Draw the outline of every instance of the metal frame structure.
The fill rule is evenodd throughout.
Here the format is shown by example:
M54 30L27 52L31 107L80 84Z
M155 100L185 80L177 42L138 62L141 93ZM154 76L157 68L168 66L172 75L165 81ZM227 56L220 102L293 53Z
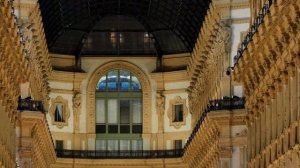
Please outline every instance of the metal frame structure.
M83 46L90 33L94 31L94 26L102 20L105 16L118 15L127 16L135 18L138 22L144 26L144 31L150 33L156 50L155 55L161 59L162 55L167 54L176 53L191 52L194 46L209 6L212 0L195 0L191 1L175 0L125 0L127 1L116 0L39 0L44 26L47 41L50 52L75 55L78 64L80 64L80 56L88 53L82 52ZM75 37L71 39L75 41L70 45L71 47L60 50L56 50L55 47L58 39L68 35L69 39L71 31ZM170 48L162 46L162 42L163 38L168 38L160 35L164 33L174 36L174 39L178 39L177 44ZM66 45L72 40L65 40ZM101 55L103 53L97 53L97 55ZM127 31L122 29L118 31ZM115 30L106 30L110 32ZM170 40L164 43L170 43Z

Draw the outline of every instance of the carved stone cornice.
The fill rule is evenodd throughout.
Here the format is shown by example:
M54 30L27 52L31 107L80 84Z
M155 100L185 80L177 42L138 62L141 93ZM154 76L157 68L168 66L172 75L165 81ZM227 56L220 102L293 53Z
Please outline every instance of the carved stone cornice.
M252 167L257 164L261 162L263 158L275 152L274 150L274 149L278 149L276 152L277 154L272 157L274 157L271 162L272 163L268 163L268 167L273 166L279 162L285 162L288 156L290 160L292 160L291 155L293 152L297 156L299 155L300 147L298 143L295 143L295 139L291 139L291 142L288 143L289 145L288 150L286 149L288 145L287 145L287 141L284 140L289 139L289 137L295 137L296 132L291 131L299 127L299 120L293 124L289 127L284 129L281 135L277 137L274 139L262 149L260 151L257 155L254 156L249 158L248 165L250 167ZM280 150L283 149L285 150Z
M214 6L212 6L207 17L198 39L187 67L189 75L191 79L190 85L188 89L189 95L189 106L192 114L199 113L205 108L207 104L210 97L215 94L217 88L220 84L221 78L224 73L226 65L229 63L228 58L230 47L230 41L231 33L230 29L226 23L221 22L220 16L218 12Z
M25 80L30 83L31 91L31 96L35 99L44 101L45 108L47 109L47 102L49 98L48 95L50 91L48 81L48 77L52 69L48 52L41 15L39 5L36 1L28 1L24 2L18 2L15 4L19 11L18 25L19 29L19 34L22 38L23 48L23 56L28 62L28 69L29 73Z
M216 111L212 111L209 113L208 114L209 117L215 121L222 127L222 125L246 125L246 110L242 109L244 110L236 110L228 111L230 110Z
M221 150L219 143L220 133L217 125L215 121L212 120L208 117L206 117L204 122L202 123L200 128L189 145L185 150L185 152L183 158L184 163L187 163L189 167L197 167L201 168L214 167L218 167L219 163L219 159Z
M257 33L253 36L253 40L249 43L248 47L239 61L234 70L233 79L244 84L245 88L246 98L248 106L247 107L251 109L260 109L262 106L267 105L270 99L275 97L277 92L281 91L283 85L287 82L289 77L294 75L296 68L299 67L299 41L300 35L299 31L300 27L299 20L299 14L296 12L300 10L300 0L290 1L284 4L280 1L276 1L270 8L270 13L264 18L264 22L259 28ZM251 110L254 116L259 116L256 113L257 110Z
M87 78L87 73L83 72L74 72L56 71L52 71L52 72L49 78L49 81L57 82L70 83L74 84L73 89L71 90L80 91L82 81ZM57 88L53 88L54 90Z
M188 81L189 79L189 77L186 70L182 70L180 71L164 72L152 73L150 74L150 78L156 81L158 91L165 90L165 86L163 86L167 83L177 82L184 81Z

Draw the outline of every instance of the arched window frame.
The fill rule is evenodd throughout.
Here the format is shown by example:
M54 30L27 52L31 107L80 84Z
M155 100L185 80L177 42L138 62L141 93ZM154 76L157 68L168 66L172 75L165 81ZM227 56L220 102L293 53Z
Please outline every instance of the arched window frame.
M95 87L97 84L100 78L104 75L109 71L113 69L126 70L132 72L137 77L140 82L142 89L142 94L143 110L142 115L143 113L142 121L143 119L143 137L146 135L151 133L151 123L152 125L151 116L151 91L150 82L148 76L137 66L129 62L123 61L111 61L101 66L94 71L91 76L88 84L87 91L87 132L92 135L95 135L96 131L95 130L95 119L96 115L95 100Z

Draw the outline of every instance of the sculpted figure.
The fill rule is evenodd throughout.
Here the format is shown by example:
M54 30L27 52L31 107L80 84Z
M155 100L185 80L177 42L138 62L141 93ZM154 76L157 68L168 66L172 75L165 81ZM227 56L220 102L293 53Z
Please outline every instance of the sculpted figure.
M157 93L156 96L156 106L158 118L158 130L160 133L163 132L164 119L165 103L165 98L161 93Z
M74 120L74 124L75 132L79 131L79 118L81 107L81 94L79 93L75 93L74 97L73 98L73 106Z

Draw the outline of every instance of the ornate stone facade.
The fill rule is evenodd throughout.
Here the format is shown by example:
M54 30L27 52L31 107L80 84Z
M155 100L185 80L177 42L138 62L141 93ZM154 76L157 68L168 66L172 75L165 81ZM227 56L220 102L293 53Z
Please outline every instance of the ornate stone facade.
M54 145L51 136L47 123L47 120L42 112L36 112L24 111L26 112L19 113L20 123L19 127L21 128L20 135L18 138L19 145L18 147L19 153L19 157L18 164L23 168L39 167L50 168L51 164L55 163L56 157L54 149Z
M52 67L50 63L50 59L46 42L43 25L38 3L30 1L26 2L18 2L14 4L18 8L18 12L22 14L18 19L19 32L22 39L23 49L24 53L24 57L28 62L28 70L30 74L26 80L30 84L30 88L35 88L30 90L30 96L36 100L41 100L44 102L45 108L48 108L49 92L50 90L48 81L50 74L52 70Z
M222 22L221 21L220 15L217 11L217 7L212 6L206 17L206 20L204 25L199 36L188 65L188 73L191 78L190 85L188 89L189 95L189 107L192 114L197 118L200 114L205 108L208 103L209 99L214 98L219 98L225 95L221 95L221 80L224 75L225 70L229 64L228 56L230 48L230 31L229 26Z
M17 108L18 98L20 94L19 84L26 81L29 76L28 60L25 59L23 51L24 47L21 43L21 39L18 33L18 28L13 14L11 1L3 0L0 4L0 68L0 113L1 117L0 140L0 163L1 167L16 167L15 158L16 154L15 139L15 127L17 124L18 117L17 116Z
M125 69L134 73L141 81L143 92L143 137L150 141L150 148L165 149L178 138L184 140L189 134L194 125L179 133L175 131L164 132L164 116L167 111L168 119L172 119L172 96L186 91L181 88L177 88L166 82L168 77L179 83L181 79L160 72L154 82L148 77L151 72L146 72L139 67L126 61L108 61L95 70L86 81L86 73L63 73L52 71L41 18L39 7L34 1L16 2L17 9L22 11L17 21L13 14L12 1L2 0L0 4L0 145L0 167L72 167L76 166L81 167L105 166L110 167L192 167L232 167L233 150L239 150L240 161L238 166L251 168L262 167L297 167L300 162L299 156L300 146L300 114L299 110L300 82L300 62L299 58L300 20L300 0L281 0L273 1L270 10L236 65L233 74L234 80L243 84L246 95L247 117L242 112L233 111L211 112L205 119L199 130L182 158L168 159L113 160L96 160L91 164L91 160L63 159L56 158L52 141L44 114L28 112L18 113L17 104L20 93L20 84L28 82L31 98L44 101L45 110L53 115L54 110L48 107L49 93L49 81L72 83L72 89L53 89L52 91L59 94L67 94L71 97L68 103L64 100L59 101L73 108L66 110L66 120L73 113L73 124L74 132L64 133L67 138L79 139L71 145L75 149L85 149L89 135L95 136L95 86L101 76L111 69ZM220 20L230 14L221 15L218 9L238 9L245 6L245 2L234 1L233 4L212 5L209 11L190 59L188 67L188 74L190 78L189 97L189 108L192 115L193 124L197 120L210 100L224 96L230 96L222 94L222 83L223 79L230 80L223 74L229 65L229 57L231 33L228 23ZM262 0L251 0L252 22L255 20L264 4ZM81 121L82 108L87 109L87 117ZM156 128L152 127L155 123L153 117L157 117L158 123ZM87 127L81 127L79 123L87 123ZM87 90L81 88L82 84L87 85ZM185 73L181 73L181 78L186 79ZM241 18L238 22L244 22L245 18ZM181 128L185 125L173 125ZM156 112L151 108L156 105ZM248 121L245 128L245 117ZM20 160L16 165L16 158ZM58 101L53 100L52 104ZM246 153L248 157L245 161Z
M189 168L197 168L218 167L219 163L219 156L220 150L219 141L220 131L217 126L216 122L208 118L206 118L193 140L189 146L186 150L184 157L183 155L183 160L187 163Z
M248 158L248 167L298 167L299 165L299 132L299 101L300 71L299 42L300 36L299 32L300 24L299 20L300 0L290 1L286 1L278 0L265 5L271 6L261 25L260 26L235 66L234 71L234 79L244 84L246 99L246 106L248 113ZM253 19L257 16L259 16L258 12L264 4L260 1L252 1L252 13Z

